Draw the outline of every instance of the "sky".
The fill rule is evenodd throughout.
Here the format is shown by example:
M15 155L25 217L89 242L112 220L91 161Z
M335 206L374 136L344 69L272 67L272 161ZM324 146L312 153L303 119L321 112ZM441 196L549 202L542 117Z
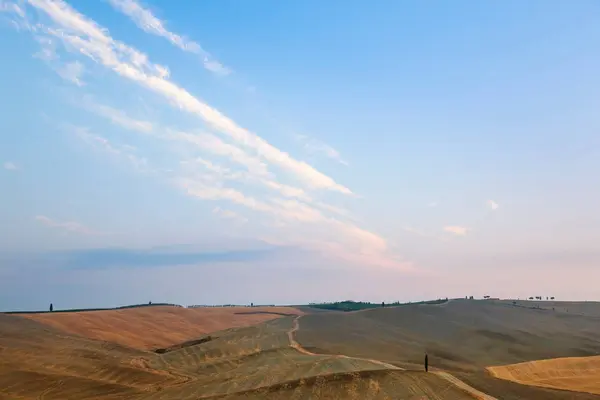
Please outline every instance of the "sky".
M82 307L107 307L151 301L184 304L295 304L336 300L409 301L470 295L521 298L540 295L572 300L600 300L600 133L600 23L600 4L595 1L550 1L456 2L306 0L301 2L220 0L177 2L162 0L0 0L0 208L0 310Z

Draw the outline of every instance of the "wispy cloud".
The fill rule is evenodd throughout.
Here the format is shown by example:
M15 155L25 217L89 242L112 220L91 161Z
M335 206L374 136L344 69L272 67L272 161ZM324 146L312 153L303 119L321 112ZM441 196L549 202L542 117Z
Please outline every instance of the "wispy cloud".
M202 148L214 154L230 158L233 161L246 167L252 173L260 175L269 176L267 164L256 157L250 155L241 148L225 142L213 135L208 133L199 133L193 134L182 132L177 132L171 131L170 135L172 139L183 140Z
M436 201L433 201L429 202L427 206L431 208L434 208L438 206L440 204Z
M184 51L198 55L201 57L205 69L217 75L224 76L231 74L232 70L215 59L196 42L168 30L165 25L165 22L156 17L151 11L144 7L138 2L134 0L109 0L109 3L118 11L126 15L140 28L148 33L165 38L174 45Z
M10 161L7 161L3 163L3 168L10 171L15 171L19 169L17 165L14 163Z
M311 155L321 155L336 161L341 164L348 166L348 162L343 159L338 151L329 145L325 143L314 138L311 138L305 135L297 134L295 136L296 140L303 144L303 148Z
M195 97L183 88L168 80L168 68L150 62L145 54L112 38L106 29L101 27L92 20L84 16L62 1L38 0L28 0L30 4L47 15L57 27L47 27L38 23L32 30L37 33L44 33L61 41L67 49L85 56L113 71L119 75L159 94L178 108L198 116L213 129L227 136L241 147L247 148L258 154L262 158L288 171L310 188L334 190L346 194L352 194L351 190L304 162L296 160L286 153L273 146L257 135L242 127L220 112Z
M489 208L494 211L495 209L496 211L499 207L499 204L492 200L488 200L486 203Z
M467 227L461 226L446 226L442 229L446 232L459 236L466 236L469 232L471 229Z
M127 160L133 167L139 171L147 171L147 159L139 157L135 154L135 149L133 146L125 145L116 145L110 142L107 138L94 134L88 128L68 125L66 128L84 142L93 147L107 153Z
M222 202L229 202L250 214L261 213L260 221L274 221L275 237L285 237L310 247L362 265L376 266L405 267L407 263L391 252L384 238L349 221L347 210L318 200L317 194L308 190L325 189L351 195L352 191L303 161L298 161L241 126L168 79L169 67L150 62L146 54L111 37L108 31L61 0L27 0L39 13L39 23L26 25L36 37L44 37L62 46L56 51L66 50L72 54L82 56L161 96L178 109L198 117L206 123L207 129L188 131L130 117L124 110L90 101L84 102L83 107L125 129L146 133L147 140L159 139L169 141L159 149L168 153L159 154L162 161L173 164L168 170L155 168L144 158L138 156L136 149L95 133L89 128L71 127L72 131L81 139L95 148L113 156L127 159L135 167L155 172L169 184L195 198L215 202L215 214L225 218L233 218L232 212L222 206ZM45 224L79 229L77 223L60 223L48 219ZM251 192L245 192L243 185L255 186ZM294 182L282 182L277 179L289 179ZM247 217L235 212L240 219ZM223 139L214 134L223 134Z
M57 73L64 79L78 86L83 86L84 82L82 81L82 77L85 69L82 63L76 61L74 62L66 63L65 65L57 68Z
M70 221L63 222L52 219L46 216L39 215L34 217L36 221L46 226L60 229L75 233L78 233L88 235L100 235L105 233L91 229L84 225L78 222Z
M248 219L240 215L233 211L225 209L222 208L218 206L214 208L212 212L222 218L226 219L233 220L239 223L247 223Z
M123 127L123 128L138 131L144 133L148 133L153 131L153 125L149 122L132 118L122 111L106 105L97 103L91 99L92 98L88 96L83 99L82 104L84 108L92 112L109 120L116 125Z

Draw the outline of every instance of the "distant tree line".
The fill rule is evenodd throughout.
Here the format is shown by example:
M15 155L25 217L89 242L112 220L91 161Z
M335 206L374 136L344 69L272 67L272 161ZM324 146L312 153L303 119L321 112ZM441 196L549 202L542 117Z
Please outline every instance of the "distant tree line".
M253 302L249 305L225 304L219 305L218 304L212 305L188 305L187 308L199 308L218 307L220 308L225 307L276 307L276 305L274 304L267 304L255 305Z
M447 297L446 299L442 299L426 301L402 303L398 301L391 303L375 303L369 302L348 300L335 302L313 303L308 303L308 307L320 309L339 311L356 311L366 309L386 307L394 307L419 304L440 304L448 301Z
M181 305L168 303L154 303L150 302L150 303L139 304L122 306L118 307L110 308L88 308L66 309L56 310L53 304L51 303L48 311L15 311L3 312L6 314L27 314L46 313L50 312L57 313L76 312L97 311L114 310L134 308L145 307L159 306L182 307Z

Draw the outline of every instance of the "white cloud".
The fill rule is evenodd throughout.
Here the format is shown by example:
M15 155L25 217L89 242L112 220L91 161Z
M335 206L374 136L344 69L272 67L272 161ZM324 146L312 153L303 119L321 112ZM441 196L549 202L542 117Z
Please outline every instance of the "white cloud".
M343 159L338 151L329 145L316 139L307 137L306 135L296 134L295 139L302 143L305 150L310 154L315 155L319 155L319 154L338 162L339 163L348 166L348 163Z
M351 190L337 183L330 177L318 171L306 163L294 159L286 153L276 148L255 134L240 126L217 110L202 102L187 91L167 79L168 71L166 67L149 62L146 55L133 48L113 39L105 28L100 27L93 21L87 18L62 1L38 0L29 0L29 3L52 19L59 28L44 28L43 31L52 36L61 40L68 49L86 56L112 70L124 78L131 80L161 95L179 108L198 116L214 129L230 137L234 142L255 152L264 159L287 170L309 187L333 190L346 194L352 194ZM36 27L36 32L42 29Z
M165 38L174 45L184 51L199 55L203 62L204 67L211 72L217 75L225 76L232 73L231 69L225 66L216 60L197 43L182 36L167 30L164 22L159 19L149 10L145 8L138 2L134 0L109 0L109 3L118 11L126 15L140 28L146 32L155 35Z
M7 161L3 163L4 170L5 169L10 171L14 171L19 169L16 164L10 161Z
M69 221L63 222L54 220L46 216L38 215L34 219L40 223L49 227L62 229L70 232L79 233L87 235L98 235L105 233L93 230L78 222Z
M329 252L339 258L353 260L359 264L401 267L407 264L391 254L385 239L374 233L331 215L335 214L347 216L348 212L338 207L318 201L307 189L327 189L351 195L350 190L306 163L295 159L239 125L217 110L202 102L183 88L168 80L169 70L166 66L151 63L145 54L112 38L108 31L60 0L28 0L29 4L51 19L52 26L37 24L29 28L35 35L51 39L53 43L60 43L69 51L85 56L123 77L157 93L181 110L200 117L214 132L224 134L226 141L205 131L196 133L182 132L130 117L125 113L113 107L88 102L82 106L124 128L152 134L146 137L172 141L180 146L184 161L178 157L174 168L151 171L166 172L162 178L194 197L217 202L217 214L224 218L234 216L219 203L224 201L245 207L248 212L262 213L261 223L272 219L274 229L285 229L281 236L293 238L296 243L305 243L313 248ZM132 147L113 143L106 138L92 133L87 128L73 128L74 132L83 140L108 154L128 159L136 168L149 168L144 158L140 158ZM276 180L272 167L278 167L289 173L284 176L301 182L304 186L297 187L295 183L283 183ZM39 221L51 226L62 227L69 230L80 229L81 224L70 222L55 222L43 216ZM270 191L250 195L238 187L240 183L256 185ZM222 158L234 166L223 166L214 161L198 157L198 150ZM226 187L225 181L235 181L235 187ZM329 156L336 157L335 152L325 151ZM174 153L165 158L172 162ZM322 152L324 147L312 146ZM240 219L247 217L235 213Z
M468 233L471 229L466 227L460 226L446 226L442 229L446 232L454 234L454 235L463 236L467 235Z
M233 220L240 223L247 223L248 219L242 216L241 216L233 211L225 209L222 208L218 206L214 208L212 212L222 218L227 219Z
M257 158L250 155L238 147L225 142L213 135L206 133L191 134L189 133L171 131L169 135L172 139L175 139L187 141L212 153L230 158L233 161L246 167L249 172L259 175L270 176L266 163Z
M499 208L499 204L495 202L492 200L488 200L486 203L491 210L497 210Z
M83 101L83 107L92 112L109 120L113 123L126 129L135 130L144 133L148 133L153 131L153 125L149 122L132 118L123 112L119 110L106 105L96 103L89 97L85 97Z
M112 143L104 137L91 133L88 128L73 126L69 126L66 128L76 135L76 136L89 145L95 148L117 157L125 159L138 171L149 171L147 164L147 159L139 157L134 153L136 149L132 146L126 145L116 145Z
M386 240L373 233L358 227L351 223L338 220L327 216L309 205L296 200L274 198L269 201L264 201L248 196L233 188L209 186L202 182L185 179L180 179L175 183L185 190L189 195L206 200L227 200L246 207L251 210L267 214L275 218L276 222L284 227L289 226L281 222L309 224L305 226L313 235L304 233L294 240L295 244L309 244L311 248L329 249L339 258L358 260L366 265L389 266L387 267L406 265L388 254L388 248ZM324 238L306 242L305 236ZM291 237L291 233L286 232L286 236Z
M77 61L73 62L67 63L64 66L57 68L57 73L64 79L78 86L83 86L84 83L81 79L85 69L82 63Z
M235 171L199 157L193 160L179 162L185 166L189 166L200 165L205 168L202 178L213 182L228 180L240 182L246 184L252 184L259 185L272 190L285 197L294 198L298 199L322 209L345 217L351 218L349 211L314 199L303 190L303 189L281 183L259 175L255 175L244 171Z

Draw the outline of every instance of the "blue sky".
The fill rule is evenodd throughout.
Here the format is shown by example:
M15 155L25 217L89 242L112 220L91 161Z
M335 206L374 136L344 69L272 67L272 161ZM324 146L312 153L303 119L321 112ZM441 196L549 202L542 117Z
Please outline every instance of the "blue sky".
M597 23L598 2L510 1L490 3L463 1L449 3L336 1L186 2L119 0L94 1L0 0L0 48L4 55L0 70L0 309L44 308L51 301L59 307L109 306L150 300L184 303L291 303L343 299L388 301L485 294L518 297L547 294L567 299L598 299L600 220L599 150L600 28Z

